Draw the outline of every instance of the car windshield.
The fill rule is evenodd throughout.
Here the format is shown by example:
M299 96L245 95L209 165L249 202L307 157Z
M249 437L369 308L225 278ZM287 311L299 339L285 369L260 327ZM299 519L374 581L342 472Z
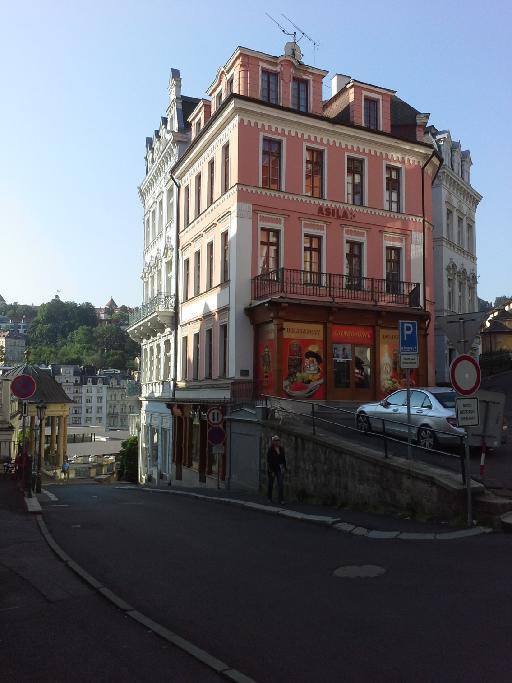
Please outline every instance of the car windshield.
M456 393L452 391L448 391L444 393L438 393L434 394L436 398L443 407L450 409L455 409Z

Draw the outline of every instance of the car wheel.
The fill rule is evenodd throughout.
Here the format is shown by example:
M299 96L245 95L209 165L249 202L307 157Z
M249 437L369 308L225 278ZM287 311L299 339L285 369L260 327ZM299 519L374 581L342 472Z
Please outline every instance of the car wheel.
M369 419L366 414L362 413L360 413L359 415L358 413L356 420L357 428L361 431L366 434L371 431Z
M424 426L419 428L417 436L418 445L427 449L432 449L435 447L436 441L435 435L432 429L428 427Z

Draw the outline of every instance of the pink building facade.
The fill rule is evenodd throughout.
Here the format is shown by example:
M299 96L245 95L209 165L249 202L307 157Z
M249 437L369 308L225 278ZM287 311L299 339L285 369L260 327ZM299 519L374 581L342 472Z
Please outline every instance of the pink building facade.
M257 393L296 398L366 400L384 396L404 380L397 362L399 320L417 320L420 332L420 366L413 379L423 385L433 382L431 313L433 309L432 242L432 184L440 159L423 137L428 115L421 114L390 91L340 74L332 78L332 97L322 101L322 85L327 72L298 62L293 44L287 44L284 56L276 57L239 47L218 73L208 91L210 100L201 100L189 119L192 129L192 144L172 170L180 186L180 221L179 244L180 293L179 362L177 401L204 403L232 398L249 382Z

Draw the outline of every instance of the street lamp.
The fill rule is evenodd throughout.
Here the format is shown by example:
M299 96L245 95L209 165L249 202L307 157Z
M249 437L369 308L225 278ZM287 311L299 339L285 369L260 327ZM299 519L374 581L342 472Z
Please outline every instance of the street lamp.
M41 471L42 459L44 451L44 433L45 419L47 406L43 402L39 402L36 407L37 413L39 420L39 447L37 457L36 486L36 493L41 493Z

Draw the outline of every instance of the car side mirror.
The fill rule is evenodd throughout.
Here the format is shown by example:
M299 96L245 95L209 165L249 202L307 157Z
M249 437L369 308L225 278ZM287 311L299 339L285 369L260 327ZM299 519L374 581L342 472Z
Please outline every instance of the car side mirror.
M385 399L383 399L380 403L381 406L387 408L389 406L389 402Z

